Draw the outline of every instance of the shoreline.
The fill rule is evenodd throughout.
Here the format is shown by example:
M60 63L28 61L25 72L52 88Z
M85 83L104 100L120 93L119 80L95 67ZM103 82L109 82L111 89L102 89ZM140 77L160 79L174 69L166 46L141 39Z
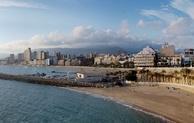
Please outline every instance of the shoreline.
M154 112L153 111L144 109L144 108L137 105L125 103L124 101L115 99L113 97L100 95L95 93L92 93L88 91L82 91L78 89L74 88L60 87L61 88L75 92L84 94L95 97L96 98L105 99L103 100L111 101L118 104L133 110L139 112L141 112L145 114L153 117L158 118L165 122L172 123L178 123L178 122L174 120L159 114Z
M167 122L180 123L193 123L194 121L194 89L192 88L187 88L183 86L174 85L170 84L161 84L157 87L140 86L136 87L125 87L119 88L115 87L106 89L102 88L103 89L82 88L64 88L66 89L89 95L100 98L109 100L127 107L137 111L143 112L149 115L151 115ZM172 86L173 87L179 88L177 90L173 90ZM167 87L171 87L168 90Z
M165 119L169 119L169 121L184 123L186 122L189 123L193 123L194 121L194 87L193 87L171 83L157 83L160 85L156 87L149 87L148 85L144 85L129 87L124 87L120 88L116 87L106 88L93 88L87 87L89 88L81 87L65 87L67 90L67 88L75 90L92 96L96 95L99 97L107 97L104 99L108 99L117 103L125 106L131 108L136 108L145 112L153 114L152 116L156 115L161 116ZM102 71L107 72L107 69L110 71L117 70L119 69L111 68L104 68L86 67L74 66L76 67L70 66L49 66L52 67L59 67L63 69L67 68L72 69L79 70L83 69L87 72L96 72L101 73ZM176 88L171 88L174 87Z

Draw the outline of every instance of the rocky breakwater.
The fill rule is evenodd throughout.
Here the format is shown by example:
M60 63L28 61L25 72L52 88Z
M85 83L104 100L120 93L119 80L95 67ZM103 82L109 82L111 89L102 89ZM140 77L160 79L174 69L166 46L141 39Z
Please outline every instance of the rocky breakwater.
M110 85L102 83L95 83L79 82L75 82L65 79L56 79L44 78L36 76L28 75L16 75L0 73L0 79L7 80L12 80L24 82L36 84L49 85L53 86L68 87L90 87L101 88L110 87Z

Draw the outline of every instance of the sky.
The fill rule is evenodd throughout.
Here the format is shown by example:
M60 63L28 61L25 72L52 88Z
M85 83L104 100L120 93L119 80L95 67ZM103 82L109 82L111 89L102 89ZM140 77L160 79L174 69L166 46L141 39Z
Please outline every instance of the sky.
M102 46L110 45L122 47L128 45L133 45L133 41L137 44L142 42L158 44L166 42L173 44L178 48L194 48L194 0L0 0L0 53L9 53L22 52L26 47L37 48L54 48L58 47L67 48L72 48L96 46Z

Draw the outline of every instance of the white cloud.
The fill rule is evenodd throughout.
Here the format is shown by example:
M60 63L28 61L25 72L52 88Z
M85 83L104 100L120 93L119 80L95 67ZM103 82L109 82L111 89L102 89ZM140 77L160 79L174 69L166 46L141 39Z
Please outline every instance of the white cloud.
M130 33L129 28L127 21L123 21L120 28L119 29L114 31L110 29L95 29L94 27L90 26L78 26L74 27L69 35L67 35L58 32L50 33L47 35L36 35L31 38L27 40L20 40L14 41L0 45L1 52L21 52L28 47L30 47L34 49L41 48L55 48L57 47L66 48L86 47L93 46L111 45L116 46L125 46L130 44L130 42L136 42L140 41L140 39Z
M121 23L120 28L118 33L120 33L120 35L128 37L130 32L129 25L127 20L123 20Z
M41 9L45 9L48 8L44 5L37 3L23 2L24 1L14 0L0 0L0 7L9 7L22 8L26 8Z
M165 25L165 23L161 22L163 21L157 20L150 20L152 21L145 20L147 21L140 19L137 24L137 28L138 27L142 29L147 29L157 31L162 29Z
M156 36L156 42L161 42L166 41L176 45L179 48L184 48L188 47L189 48L194 47L194 1L192 0L170 0L172 1L168 4L170 5L161 6L161 9L157 10L142 10L140 14L144 15L146 17L146 21L142 20L139 20L138 24L137 22L138 27L140 27L144 29L147 28L145 29L151 28L149 27L155 27L153 22L157 22L157 25L161 28L157 28L159 29L158 32L161 35ZM154 28L152 28L153 31Z
M95 30L94 29L92 26L78 26L74 28L73 31L73 36L76 38L86 38L90 36L92 35L90 34L93 34Z
M142 28L145 27L145 24L144 20L139 20L137 24L137 26Z
M166 35L175 35L173 36L180 35L189 35L191 34L193 29L191 28L193 23L193 21L188 18L186 18L180 17L180 18L171 22L168 27L163 30L163 33Z
M56 33L50 33L47 35L36 35L31 38L27 40L19 40L10 42L3 44L0 45L1 52L18 52L23 50L27 48L27 47L38 48L44 48L57 47L64 46L64 40L66 39L64 35L59 33L58 33L54 32Z
M169 41L176 45L179 48L186 48L184 47L190 48L194 47L194 35L193 37L194 31L194 24L193 20L192 20L189 18L180 17L179 19L173 21L163 30L163 34L162 36L164 40Z
M161 10L142 10L141 13L142 15L150 17L154 17L162 20L168 23L172 21L173 20L175 20L179 17L178 16L172 13L167 12L169 11Z
M194 1L192 0L172 0L171 5L172 7L178 10L183 12L184 13L188 15L193 19L194 19Z

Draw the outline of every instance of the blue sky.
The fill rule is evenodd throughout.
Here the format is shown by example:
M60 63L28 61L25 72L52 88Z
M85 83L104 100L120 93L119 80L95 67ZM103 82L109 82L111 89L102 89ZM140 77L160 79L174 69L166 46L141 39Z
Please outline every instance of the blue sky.
M192 0L166 0L90 0L0 0L0 52L17 52L21 51L26 47L39 48L54 47L84 47L92 45L121 45L130 44L130 42L140 42L142 41L156 43L162 43L165 41L175 44L180 48L190 47L193 46L194 40L193 36L194 31L192 27L194 27L194 1Z

